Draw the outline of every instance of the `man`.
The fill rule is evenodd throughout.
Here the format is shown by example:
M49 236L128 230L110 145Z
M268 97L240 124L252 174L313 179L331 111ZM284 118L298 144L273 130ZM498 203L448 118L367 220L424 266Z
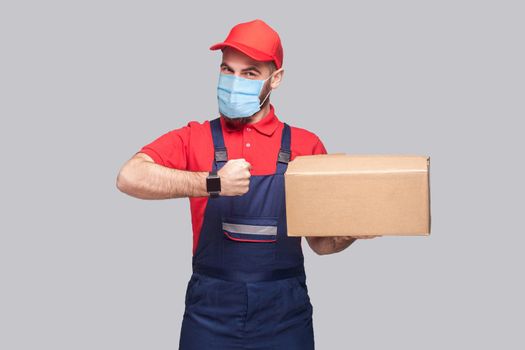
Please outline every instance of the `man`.
M313 133L301 128L289 126L278 119L270 102L270 93L279 86L283 77L283 52L279 35L263 21L255 20L234 26L225 41L212 46L211 50L221 49L223 54L217 91L220 116L210 121L191 121L185 126L168 132L142 148L122 168L117 179L118 188L129 195L144 199L159 199L189 197L192 217L193 237L193 272L186 289L185 310L181 330L180 349L298 349L305 350L314 348L312 308L307 290L300 237L287 237L284 188L284 175L288 162L299 155L325 154L326 150L320 139ZM328 254L342 251L354 241L354 237L307 237L308 244L317 254Z

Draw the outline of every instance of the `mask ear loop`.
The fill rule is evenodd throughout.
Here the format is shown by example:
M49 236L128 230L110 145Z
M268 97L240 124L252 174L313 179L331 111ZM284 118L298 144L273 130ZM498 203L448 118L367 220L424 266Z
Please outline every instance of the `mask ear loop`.
M270 90L266 96L263 100L261 104L260 103L259 108L262 107L262 106L265 102L266 100L269 96L273 89L270 89ZM269 79L273 76L274 73L271 74L273 75L270 75L267 79L266 77L265 81Z

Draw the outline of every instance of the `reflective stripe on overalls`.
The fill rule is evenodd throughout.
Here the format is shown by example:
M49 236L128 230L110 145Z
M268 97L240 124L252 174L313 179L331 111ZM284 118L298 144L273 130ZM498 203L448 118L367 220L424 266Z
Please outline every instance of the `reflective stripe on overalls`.
M181 331L180 350L263 349L309 350L314 348L314 338L312 320L312 306L308 295L300 237L287 237L286 225L284 176L290 156L290 126L284 123L280 150L276 158L277 165L275 174L250 176L249 192L241 196L222 196L208 199L196 252L193 257L193 272L187 286L185 309ZM219 117L210 122L215 152L215 158L212 167L218 171L228 160Z

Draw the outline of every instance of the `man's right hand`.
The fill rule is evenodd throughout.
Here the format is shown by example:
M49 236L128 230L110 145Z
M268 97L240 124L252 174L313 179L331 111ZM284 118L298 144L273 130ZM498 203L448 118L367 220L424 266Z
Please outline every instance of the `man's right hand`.
M221 183L221 187L220 196L231 196L242 195L248 192L250 179L251 175L250 170L253 166L243 158L239 159L232 159L226 162L226 163L216 174L219 175Z

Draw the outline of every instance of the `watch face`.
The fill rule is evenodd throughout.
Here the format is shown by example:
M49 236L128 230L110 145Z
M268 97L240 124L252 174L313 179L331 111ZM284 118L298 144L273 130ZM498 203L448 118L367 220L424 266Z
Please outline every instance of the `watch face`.
M219 192L221 189L220 182L220 178L218 177L208 177L207 180L207 191L210 192Z

